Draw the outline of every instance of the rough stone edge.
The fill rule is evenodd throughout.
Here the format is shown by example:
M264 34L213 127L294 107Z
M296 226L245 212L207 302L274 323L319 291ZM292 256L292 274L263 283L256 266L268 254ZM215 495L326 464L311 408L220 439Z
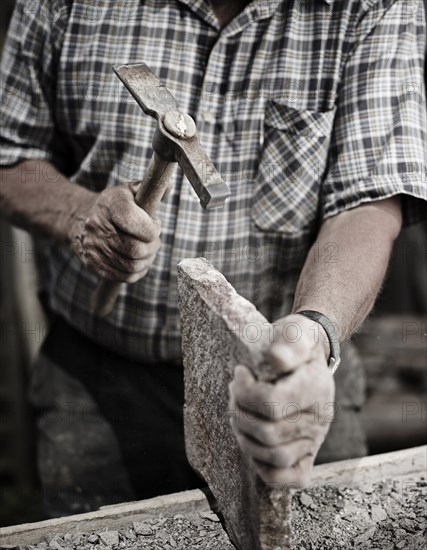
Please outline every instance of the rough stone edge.
M275 380L280 374L277 369L263 362L263 353L270 344L270 330L271 325L252 303L237 293L234 288L221 273L204 258L183 259L178 265L178 288L181 280L185 278L188 284L194 287L197 281L196 292L215 314L222 318L231 332L235 333L236 326L249 325L257 325L261 327L260 338L255 341L245 341L245 346L250 353L252 360L250 366L253 373L261 380L267 381ZM229 300L224 302L224 293Z
M144 501L106 506L97 511L61 518L0 528L0 543L4 545L11 544L35 544L42 541L43 537L49 533L81 532L104 529L117 529L134 521L142 521L147 515L162 514L184 514L190 512L200 512L210 510L208 499L200 489L152 498ZM427 477L427 445L419 447L412 448L356 459L352 459L315 466L312 478L311 485L333 484L338 485L373 483L381 481L387 478L403 480Z

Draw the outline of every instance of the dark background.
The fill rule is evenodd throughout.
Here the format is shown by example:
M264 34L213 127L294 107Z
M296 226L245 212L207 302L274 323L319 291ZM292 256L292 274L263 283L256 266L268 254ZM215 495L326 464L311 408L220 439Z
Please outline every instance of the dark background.
M364 421L371 453L383 452L426 443L426 412L427 372L426 323L427 299L427 222L403 231L396 243L388 276L374 313L354 340L358 347L367 369L367 386L368 400L363 412ZM32 245L28 235L11 227L0 218L0 465L0 526L42 519L41 497L36 475L34 435L34 423L26 399L27 384L32 361L47 329L47 325L35 297L36 279L32 262ZM10 0L0 0L0 46L1 50L14 2Z

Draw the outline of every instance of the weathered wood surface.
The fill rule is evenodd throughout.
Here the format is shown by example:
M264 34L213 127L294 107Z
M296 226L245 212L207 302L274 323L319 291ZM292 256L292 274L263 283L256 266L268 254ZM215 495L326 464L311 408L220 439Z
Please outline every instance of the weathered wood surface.
M191 512L201 512L210 510L208 498L201 490L196 490L167 495L143 501L115 505L104 507L97 511L29 524L0 528L0 545L27 544L35 544L42 541L47 534L87 532L94 530L108 529L112 530L124 527L135 521L141 521L148 516L156 515L169 516ZM314 468L311 486L333 485L344 487L374 483L389 479L396 479L404 483L410 480L427 478L427 446L356 459L347 460L316 466Z
M409 479L413 476L427 478L427 445L423 446L359 458L346 460L325 464L315 466L310 486L317 485L333 484L341 486L361 485L365 483L370 484L382 481L386 479L402 480Z
M290 546L291 497L289 492L269 487L256 475L246 459L240 452L229 422L230 417L228 385L232 381L234 369L237 364L244 364L249 367L258 379L268 381L275 380L282 374L269 365L263 364L263 354L271 342L272 325L253 305L237 293L221 274L203 258L182 261L178 266L178 281L185 387L184 423L187 455L191 465L204 478L215 498L229 537L239 550L288 550Z
M56 533L73 533L95 531L104 529L115 530L128 526L130 523L144 520L149 515L169 515L182 514L197 511L209 511L210 507L206 495L200 490L193 490L169 495L161 496L146 500L103 507L97 511L22 525L0 528L0 545L13 544L34 544L42 541L47 534Z

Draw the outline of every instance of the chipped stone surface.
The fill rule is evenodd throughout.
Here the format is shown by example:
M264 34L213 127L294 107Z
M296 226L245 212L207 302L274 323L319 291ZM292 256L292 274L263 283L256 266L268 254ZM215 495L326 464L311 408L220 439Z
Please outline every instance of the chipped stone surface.
M419 479L412 481L386 481L374 484L369 488L326 485L295 492L292 504L293 516L292 550L346 550L351 548L361 550L425 550L427 533L427 482ZM165 517L147 515L145 520L137 522L138 530L150 535L137 534L132 523L118 530L119 549L132 550L228 550L234 549L220 522L212 520L214 512L194 512ZM78 538L69 533L52 537L46 536L46 542L28 546L0 546L0 550L46 550L53 540L64 550L106 550L110 548L99 541L105 531L81 533ZM377 507L381 507L382 511L379 515Z
M293 503L293 548L308 550L335 550L339 548L355 548L361 550L393 550L398 547L407 550L425 550L427 533L427 512L425 504L427 496L427 485L425 481L403 482L387 480L366 488L346 487L342 488L330 485L308 489L296 494ZM301 503L309 503L309 507Z
M371 517L373 522L377 523L387 518L387 515L383 508L380 504L375 504L371 506Z
M239 550L287 550L290 546L290 498L288 492L271 489L261 481L240 453L229 423L229 397L228 386L232 379L234 368L238 363L247 365L260 380L273 381L281 374L270 365L263 363L263 352L269 345L273 327L252 304L239 295L223 276L204 259L184 260L178 266L178 286L180 309L186 400L184 415L187 456L192 466L206 481L216 500L230 538Z
M214 522L219 522L220 520L218 516L215 513L211 512L201 512L200 515L203 519L207 519Z
M99 534L99 536L102 542L105 546L112 547L116 547L119 543L119 536L117 531L107 531Z
M152 530L151 526L143 522L134 522L133 525L134 530L136 535L142 535L147 536L151 535L153 531Z
M74 543L69 533L62 535L55 535L55 542L64 550L112 550L116 549L135 550L230 550L234 549L219 521L215 522L195 512L170 517L148 516L146 520L134 523L118 531L104 531L96 533L81 534L78 544ZM43 542L36 545L26 546L15 546L13 550L44 550L48 545ZM106 535L113 533L114 539L106 540ZM4 548L0 543L0 550ZM110 544L105 544L105 540Z

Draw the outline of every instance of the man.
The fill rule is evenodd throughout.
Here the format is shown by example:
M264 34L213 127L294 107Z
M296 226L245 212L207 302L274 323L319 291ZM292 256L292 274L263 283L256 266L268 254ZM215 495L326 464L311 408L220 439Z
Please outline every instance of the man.
M39 263L44 301L53 323L34 371L31 396L38 411L40 469L50 514L56 515L93 508L106 503L191 488L200 483L185 462L181 421L182 375L176 288L176 264L184 257L206 256L242 294L254 303L277 327L267 359L278 364L286 376L273 386L257 383L245 366L237 366L230 393L233 427L241 448L265 482L304 485L335 412L333 366L341 343L354 332L371 309L385 273L393 242L403 224L420 218L427 195L422 169L425 165L425 113L422 74L425 35L423 10L402 0L340 2L331 0L208 2L189 0L139 1L19 0L2 61L1 212L13 222L38 234ZM134 182L142 178L151 154L152 121L145 117L112 73L112 65L143 61L166 83L184 110L195 118L202 144L231 189L232 196L222 211L203 212L180 171L154 219L133 204ZM100 277L129 283L112 312L105 320L91 314L91 297ZM347 440L354 456L361 453L353 416L347 415L329 456L343 458L339 446ZM348 379L340 400L357 408L358 375L342 366L336 374ZM296 404L294 416L282 415L287 404Z

